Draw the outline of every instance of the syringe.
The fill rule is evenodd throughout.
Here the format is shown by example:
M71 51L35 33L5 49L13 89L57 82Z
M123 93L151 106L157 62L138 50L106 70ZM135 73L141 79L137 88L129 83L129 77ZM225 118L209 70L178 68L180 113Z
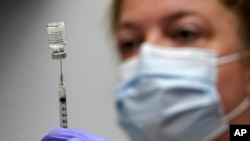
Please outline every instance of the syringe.
M66 58L66 52L64 49L64 47L66 43L65 36L65 32L64 23L62 22L53 22L55 23L50 23L47 25L47 29L48 35L49 45L53 50L52 54L52 58L56 60L60 60L60 67L61 73L60 73L59 92L59 102L60 120L60 126L64 128L66 128L68 127L67 114L67 104L66 89L64 83L62 67L62 59Z

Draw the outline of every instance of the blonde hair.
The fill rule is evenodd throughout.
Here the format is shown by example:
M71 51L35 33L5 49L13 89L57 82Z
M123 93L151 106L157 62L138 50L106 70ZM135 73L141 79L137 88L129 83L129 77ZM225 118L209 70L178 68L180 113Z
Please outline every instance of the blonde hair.
M111 21L110 27L112 32L115 33L116 31L119 18L121 11L123 0L113 0L113 2L112 2L110 11L111 13L111 19L110 23Z

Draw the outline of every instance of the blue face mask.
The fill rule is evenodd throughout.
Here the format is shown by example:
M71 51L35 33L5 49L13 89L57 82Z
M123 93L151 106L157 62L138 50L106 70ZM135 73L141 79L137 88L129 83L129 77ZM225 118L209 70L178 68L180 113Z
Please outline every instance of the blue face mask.
M234 54L217 59L217 54L209 50L198 48L171 48L161 47L147 43L141 46L139 55L125 62L121 65L120 72L121 81L117 91L116 106L119 123L129 134L133 141L209 141L216 138L228 129L228 122L248 108L249 102L248 97L236 108L229 114L225 115L221 100L218 94L217 88L217 66L240 60L239 54Z

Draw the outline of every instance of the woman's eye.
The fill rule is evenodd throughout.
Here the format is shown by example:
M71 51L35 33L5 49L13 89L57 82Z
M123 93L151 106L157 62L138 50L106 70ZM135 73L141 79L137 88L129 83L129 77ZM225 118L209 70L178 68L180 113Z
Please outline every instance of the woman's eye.
M127 54L132 52L138 48L139 44L137 40L131 39L126 39L128 40L121 41L119 44L119 48L121 53L123 54Z
M196 31L189 29L179 29L181 30L177 30L174 34L174 39L179 42L185 43L186 42L192 42L198 39L199 37L199 33Z

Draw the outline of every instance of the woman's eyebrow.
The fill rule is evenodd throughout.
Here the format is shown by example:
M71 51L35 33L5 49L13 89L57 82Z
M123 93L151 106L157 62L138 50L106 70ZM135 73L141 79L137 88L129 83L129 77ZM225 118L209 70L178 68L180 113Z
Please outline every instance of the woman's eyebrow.
M174 23L182 18L186 17L187 16L195 16L200 18L206 22L206 23L211 25L211 24L207 18L202 14L197 12L189 11L182 11L178 12L169 14L166 14L168 15L164 17L162 21L165 25L168 24L166 25L170 25Z
M141 31L141 27L137 24L134 22L128 21L125 21L118 23L117 31L122 30L128 30L132 31L137 32Z

